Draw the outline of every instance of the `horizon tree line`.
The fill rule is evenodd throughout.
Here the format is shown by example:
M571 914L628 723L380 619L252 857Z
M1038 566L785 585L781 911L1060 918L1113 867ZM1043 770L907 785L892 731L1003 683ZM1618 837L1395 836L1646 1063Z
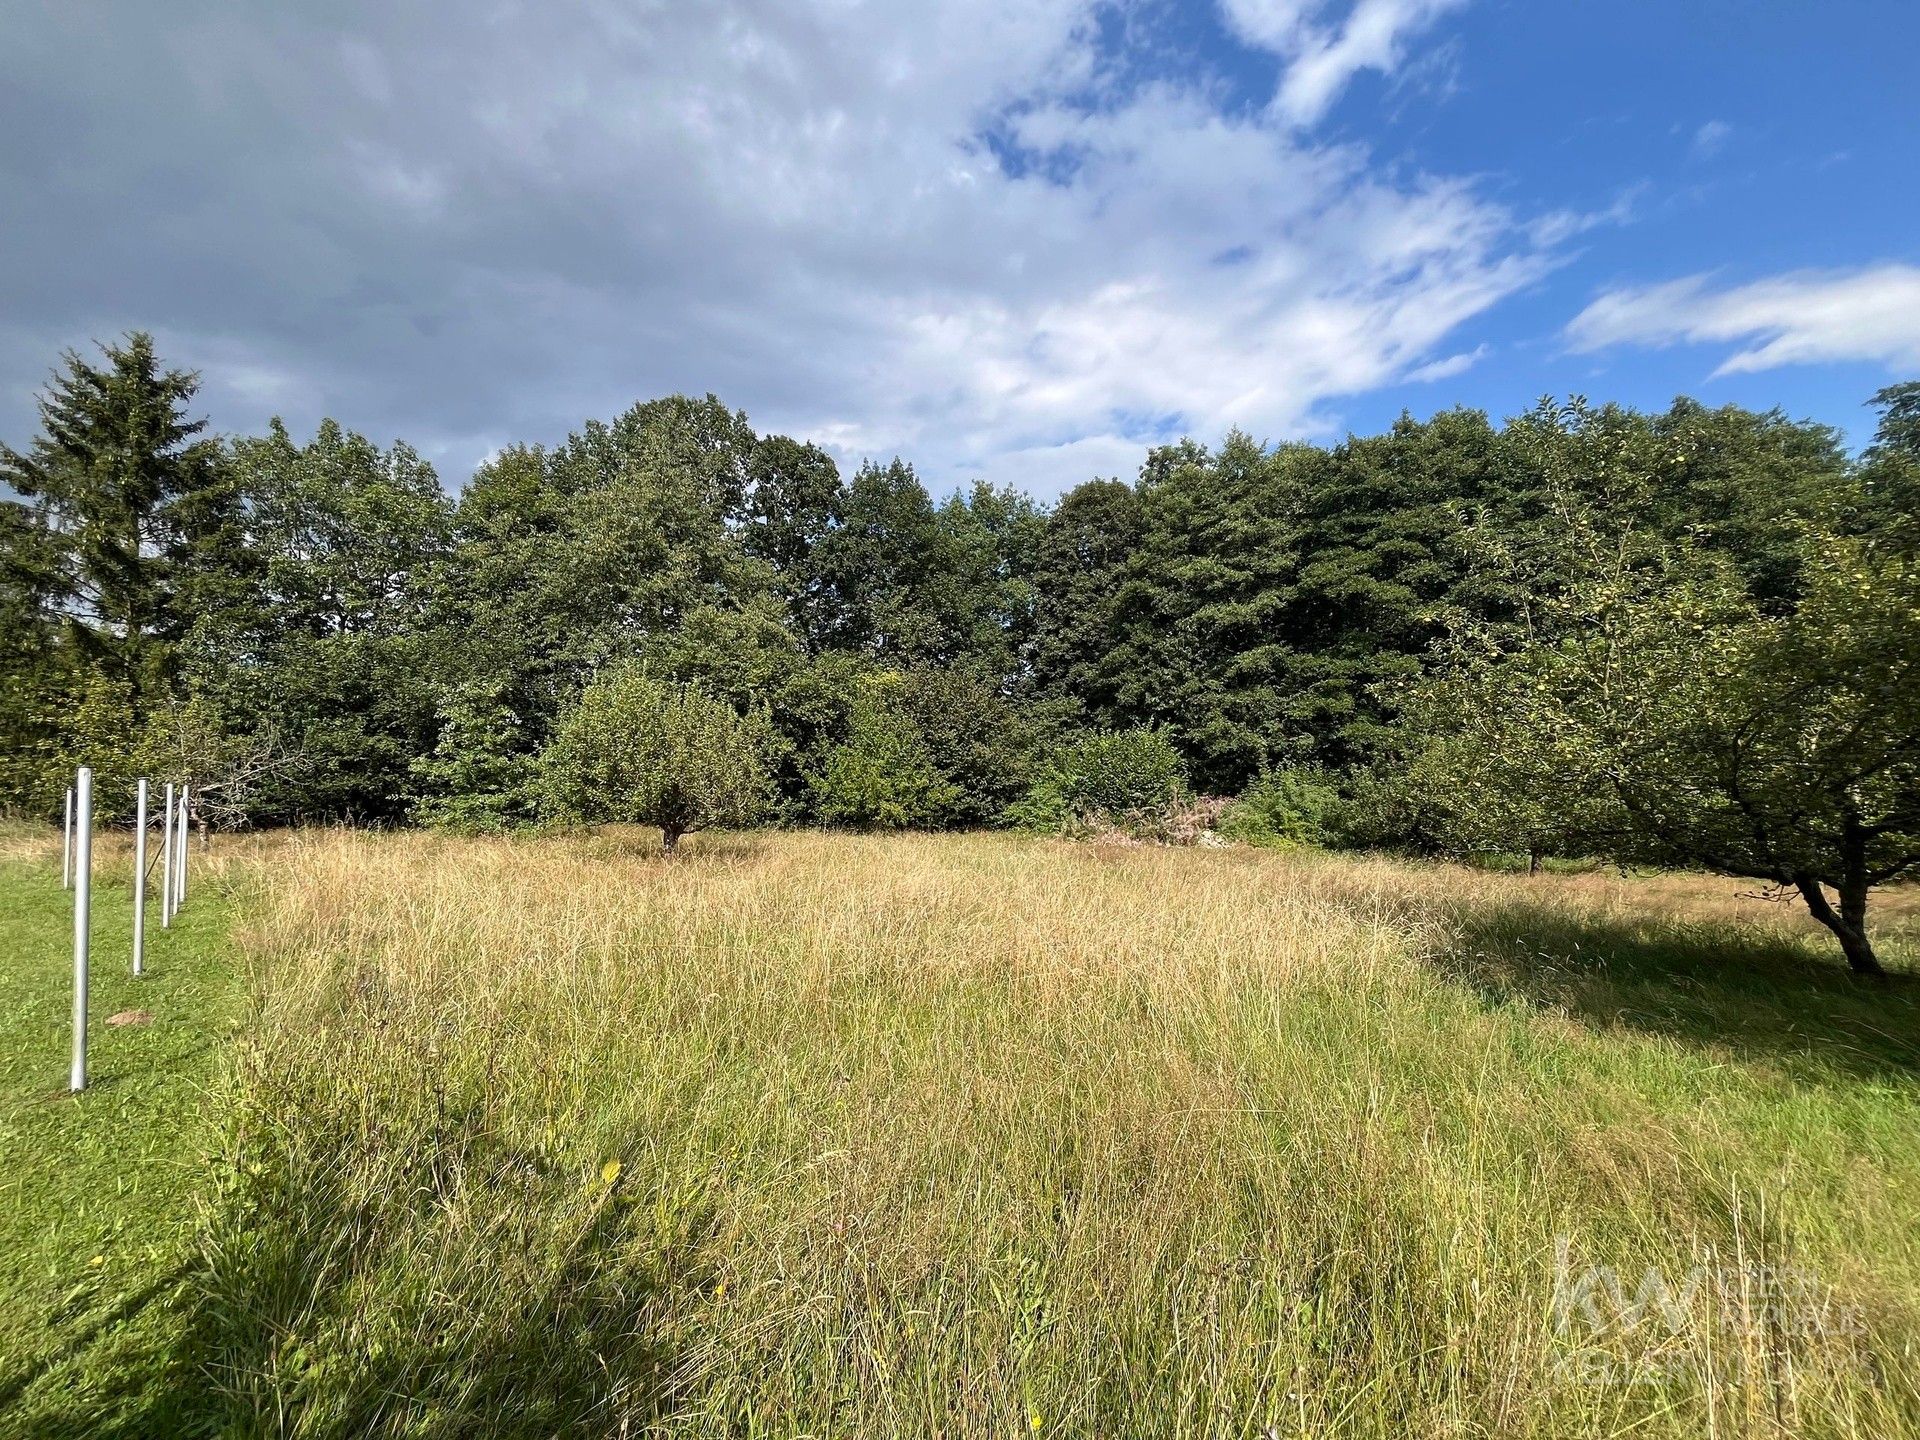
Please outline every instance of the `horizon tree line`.
M1597 855L1750 874L1800 895L1860 971L1878 968L1865 925L1867 893L1920 867L1920 383L1882 390L1876 442L1855 458L1826 425L1681 398L1663 412L1549 399L1501 424L1463 407L1332 444L1180 441L1152 448L1134 479L1092 478L1049 505L984 482L936 500L901 458L846 475L819 446L754 430L713 395L646 400L553 446L511 446L481 465L458 495L404 442L384 448L329 418L305 441L275 419L261 435L213 436L193 413L197 376L163 364L145 333L65 357L41 397L39 435L1 453L0 649L0 809L53 814L73 764L94 763L104 783L157 755L215 781L220 824L441 824L488 830L586 812L544 757L563 739L575 777L601 774L617 714L672 715L696 754L758 756L750 813L788 824L948 827L1030 822L1070 756L1118 756L1099 735L1153 735L1182 773L1170 791L1159 751L1126 759L1162 795L1238 796L1246 834L1437 853Z

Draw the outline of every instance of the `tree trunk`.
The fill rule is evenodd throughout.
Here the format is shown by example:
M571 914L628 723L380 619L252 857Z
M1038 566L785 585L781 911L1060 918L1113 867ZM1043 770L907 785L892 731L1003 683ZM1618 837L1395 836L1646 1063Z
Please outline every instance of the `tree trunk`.
M684 832L680 828L668 827L662 827L663 850L666 855L671 856L676 852L678 844Z
M1530 877L1539 875L1541 867L1541 852L1536 848L1530 848L1528 852L1528 873Z
M1867 888L1864 883L1843 884L1839 889L1841 904L1837 911L1816 878L1802 874L1794 877L1794 884L1805 900L1812 915L1832 932L1839 941L1851 971L1857 975L1884 977L1886 972L1877 959L1865 926Z

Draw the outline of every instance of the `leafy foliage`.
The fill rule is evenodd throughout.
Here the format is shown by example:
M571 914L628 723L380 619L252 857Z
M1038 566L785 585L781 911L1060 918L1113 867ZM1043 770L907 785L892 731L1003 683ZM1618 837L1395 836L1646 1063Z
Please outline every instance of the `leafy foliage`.
M1703 564L1653 579L1629 572L1596 580L1568 597L1557 643L1463 657L1431 682L1426 704L1437 734L1412 771L1441 795L1449 833L1470 847L1503 834L1525 836L1533 848L1579 849L1752 876L1798 891L1816 918L1833 930L1856 970L1878 969L1865 926L1868 891L1920 869L1920 566L1856 542L1830 539L1811 549L1800 574L1801 597L1786 614L1770 614L1726 564Z
M415 818L428 825L460 833L495 833L534 816L538 797L525 728L495 682L477 681L458 687L443 700L439 709L440 735L432 753L414 760L411 770L420 792L415 803Z
M231 729L217 709L204 695L192 694L152 710L132 759L137 771L159 782L173 781L186 785L190 819L204 828L236 829L249 824L267 787L297 775L304 761L302 755L283 746L271 725L239 734Z
M0 809L50 816L80 756L93 757L113 807L128 765L230 775L205 817L219 824L336 821L494 829L534 820L598 725L607 766L614 690L643 674L714 754L737 742L692 716L727 711L752 734L756 800L714 810L871 827L1113 823L1193 831L1236 793L1222 824L1249 841L1653 857L1759 874L1830 906L1844 943L1864 947L1864 890L1899 872L1904 839L1905 751L1901 606L1920 550L1920 381L1881 391L1879 435L1856 461L1828 428L1772 413L1678 401L1662 412L1550 399L1503 424L1457 409L1328 446L1184 440L1152 449L1135 480L1089 480L1050 509L985 483L936 497L900 458L844 476L821 447L755 431L715 397L666 396L584 424L556 447L504 446L452 500L429 464L402 442L383 447L329 419L303 442L276 419L263 434L214 440L191 414L196 382L135 333L91 361L68 353L42 396L38 437L1 453L0 670ZM673 806L629 776L617 792Z
M928 758L948 788L932 822L944 826L989 825L1025 790L1033 773L1044 717L1004 697L979 668L927 668L904 672L894 704L913 723Z
M1009 812L1010 820L1027 828L1046 829L1104 826L1151 832L1164 827L1175 808L1189 796L1186 764L1167 732L1152 726L1091 734L1058 749L1048 757L1030 790Z
M1305 766L1290 766L1264 772L1222 815L1218 829L1223 836L1247 844L1278 848L1327 845L1340 835L1342 796L1336 780L1325 771Z
M851 706L845 738L827 749L819 769L809 776L813 814L825 824L870 829L893 829L933 825L963 799L961 788L942 774L918 726L900 702L901 676L885 674L867 679Z
M764 813L770 794L766 764L767 726L761 713L742 715L697 684L675 684L657 679L636 663L613 668L587 688L576 707L565 716L540 760L540 783L548 807L557 817L577 821L611 821L658 826L669 854L684 834L701 829L750 823Z
M1197 779L1208 789L1235 791L1287 747L1278 682L1287 653L1277 624L1296 562L1291 523L1291 454L1268 455L1247 436L1235 432L1216 456L1189 442L1156 450L1147 458L1138 489L1142 527L1113 607L1117 641L1097 665L1115 700L1110 713L1095 715L1102 725L1162 727L1192 759Z

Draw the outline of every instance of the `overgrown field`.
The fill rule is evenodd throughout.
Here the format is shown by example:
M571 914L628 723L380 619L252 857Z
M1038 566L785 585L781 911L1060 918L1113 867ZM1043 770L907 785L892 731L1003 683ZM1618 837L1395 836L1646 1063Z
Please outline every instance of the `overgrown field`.
M491 841L311 833L234 846L235 951L247 1012L205 1099L176 1094L178 1154L207 1150L178 1265L159 1277L178 1324L104 1317L134 1338L72 1382L12 1424L40 1434L131 1374L178 1377L170 1400L121 1398L115 1427L298 1435L1181 1436L1920 1435L1920 988L1852 982L1802 916L1702 878L1514 877L1319 855L1085 846L1005 836L698 836L668 862L649 836ZM0 1131L10 1175L60 1145L138 1144L166 1119L48 1097L62 1074L57 1024L8 1032L54 1053L7 1071L9 1113L60 1117ZM1882 909L1884 952L1908 971L1920 960L1920 905L1897 896ZM59 1263L116 1265L122 1239L86 1233ZM59 885L42 857L6 872L7 898ZM112 1084L141 1085L139 1054L102 1061ZM10 941L7 976L57 974ZM7 1344L31 1329L8 1292Z

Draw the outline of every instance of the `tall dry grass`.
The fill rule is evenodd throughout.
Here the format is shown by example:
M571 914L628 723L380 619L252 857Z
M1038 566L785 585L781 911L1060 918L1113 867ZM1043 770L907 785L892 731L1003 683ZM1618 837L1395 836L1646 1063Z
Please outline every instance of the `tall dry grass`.
M258 877L243 938L258 1008L225 1096L229 1141L206 1219L204 1342L230 1424L282 1435L630 1434L880 1436L1894 1435L1920 1433L1920 1098L1912 992L1852 986L1793 918L1710 881L1530 880L1326 857L1086 847L1009 837L717 837L666 863L639 835L470 842L425 836L294 835L232 862ZM1631 1300L1648 1266L1681 1288L1696 1264L1714 1276L1650 1323L1623 1325L1609 1299L1563 1324L1555 1302L1590 1264L1615 1267Z

